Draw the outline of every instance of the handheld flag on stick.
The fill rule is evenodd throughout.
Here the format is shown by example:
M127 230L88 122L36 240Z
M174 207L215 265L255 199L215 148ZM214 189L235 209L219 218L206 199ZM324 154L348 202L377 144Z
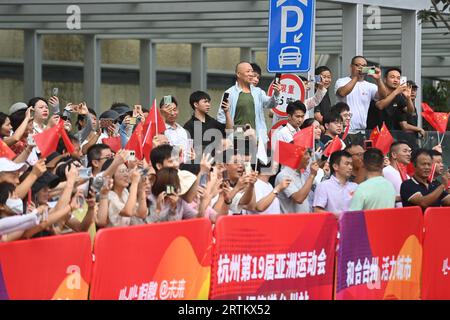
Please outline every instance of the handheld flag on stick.
M289 167L296 170L299 166L303 157L306 148L282 141L278 141L277 146L275 153L275 161L281 164Z
M343 145L341 139L337 136L335 136L332 141L332 142L328 144L328 146L324 149L323 154L326 157L330 158L331 154L342 149Z
M394 140L389 130L386 126L384 122L383 125L381 129L377 138L376 143L374 143L375 148L376 148L380 149L383 153L385 155L389 152L391 144L395 141Z
M0 139L0 157L4 157L10 159L8 160L13 160L16 156L16 155L2 139Z

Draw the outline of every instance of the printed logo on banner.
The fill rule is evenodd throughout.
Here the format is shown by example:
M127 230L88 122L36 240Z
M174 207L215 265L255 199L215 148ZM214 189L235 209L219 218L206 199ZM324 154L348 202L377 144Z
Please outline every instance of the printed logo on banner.
M221 217L216 225L216 244L213 257L210 299L267 300L291 300L332 299L332 290L336 234L337 230L336 219L330 214L316 214L312 215L283 215L283 218L266 216Z

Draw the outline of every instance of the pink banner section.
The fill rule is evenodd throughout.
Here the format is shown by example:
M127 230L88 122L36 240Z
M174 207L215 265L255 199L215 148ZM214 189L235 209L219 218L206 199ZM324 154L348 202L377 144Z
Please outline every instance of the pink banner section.
M278 216L271 215L253 216L229 216L220 218L215 228L216 243L213 258L210 299L267 300L331 300L333 291L333 276L337 227L337 222L333 214L326 213L318 214L293 214Z
M372 210L362 212L345 212L340 220L340 234L338 255L336 287L336 300L369 299L379 300L384 299L420 299L422 256L423 221L421 208L417 207L410 207L398 209Z
M125 300L185 300L208 299L210 276L212 241L212 230L210 221L206 219L193 219L185 221L154 224L130 227L104 229L97 233L94 249L95 257L90 295L90 299Z
M31 300L48 300L52 299L61 300L86 300L88 296L92 264L91 241L88 233L78 233L70 235L46 237L37 239L0 244L0 300L10 299Z
M432 300L441 299L450 300L450 245L450 208L428 208L425 213L424 223L425 227L423 266L422 285L422 299Z

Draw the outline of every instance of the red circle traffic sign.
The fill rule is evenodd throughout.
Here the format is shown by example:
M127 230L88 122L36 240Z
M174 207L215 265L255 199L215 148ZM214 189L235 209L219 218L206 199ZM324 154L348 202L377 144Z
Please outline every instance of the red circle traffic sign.
M283 117L287 117L286 108L289 100L299 100L303 102L305 97L305 88L303 82L300 77L294 74L282 74L280 79L280 83L282 87L278 100L279 103L276 107L272 108L273 112L279 116ZM268 92L268 96L272 96L274 91L273 86L274 81L273 80L269 87Z

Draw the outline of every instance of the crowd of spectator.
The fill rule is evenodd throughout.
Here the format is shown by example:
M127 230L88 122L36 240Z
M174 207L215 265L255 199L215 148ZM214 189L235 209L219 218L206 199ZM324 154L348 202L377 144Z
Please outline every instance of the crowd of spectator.
M286 108L286 123L270 133L264 109L276 108L282 87L279 82L273 82L273 95L269 96L258 85L262 70L257 65L242 61L236 65L236 83L226 90L221 101L212 101L208 92L194 91L186 103L169 94L151 108L115 103L99 116L87 103L68 103L63 107L58 96L32 98L28 103L16 102L10 108L8 114L0 112L0 240L4 242L74 232L90 232L92 238L99 228L119 227L207 217L214 224L221 215L240 215L333 212L338 220L343 212L413 206L450 206L448 190L450 174L443 164L442 145L436 145L432 150L420 149L420 139L427 133L417 125L415 102L417 87L413 81L403 83L400 68L388 68L382 76L381 68L368 66L364 56L352 58L349 77L337 79L334 92L330 92L333 74L326 66L317 67L316 74L321 81L314 83L315 95L304 101L290 101ZM287 165L275 158L281 143L296 144L295 137L304 130L312 131L312 148L302 148L296 166ZM401 131L400 139L393 142L386 154L369 143L366 131L384 126L388 129ZM184 124L179 124L179 109L191 107L193 116ZM220 106L216 117L210 114L212 104ZM337 141L339 147L328 155L326 150ZM57 144L50 143L50 132L57 137ZM330 95L336 95L337 103L332 105ZM281 120L273 113L274 124ZM308 110L313 110L313 117L308 118Z

